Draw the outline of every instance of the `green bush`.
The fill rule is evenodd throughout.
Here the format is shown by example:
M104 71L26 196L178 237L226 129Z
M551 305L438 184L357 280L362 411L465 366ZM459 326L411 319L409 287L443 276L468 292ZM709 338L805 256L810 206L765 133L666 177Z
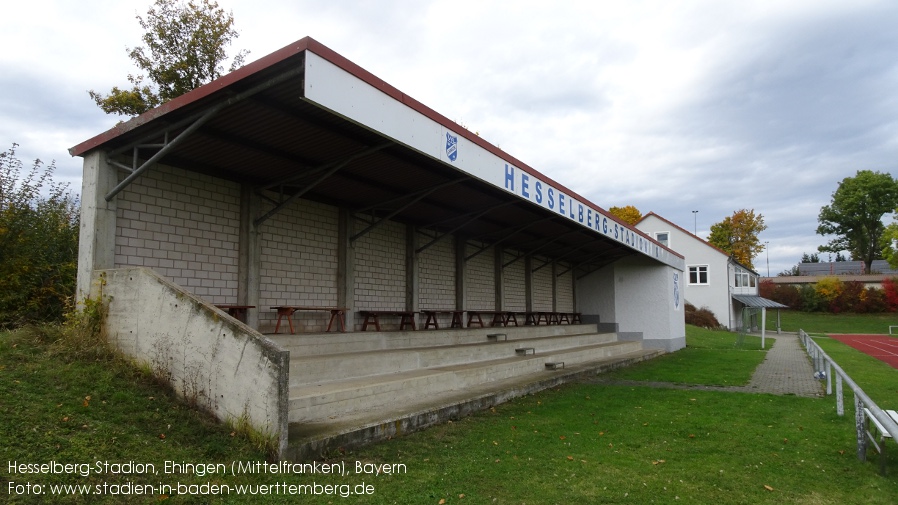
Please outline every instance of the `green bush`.
M54 182L52 178L55 164L44 165L40 160L35 160L30 170L23 174L21 161L16 158L15 150L18 145L14 144L8 151L0 154L0 259L0 328L10 328L27 324L62 320L68 299L74 294L77 267L79 202L70 192L67 185Z

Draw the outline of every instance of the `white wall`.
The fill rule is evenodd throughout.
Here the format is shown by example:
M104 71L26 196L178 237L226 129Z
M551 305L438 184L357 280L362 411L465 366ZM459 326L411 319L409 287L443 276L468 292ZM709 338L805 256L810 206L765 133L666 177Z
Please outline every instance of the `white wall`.
M658 232L670 232L669 247L685 257L686 268L683 273L683 295L687 301L698 308L706 308L712 311L720 323L728 327L732 325L732 307L730 291L731 275L728 269L728 256L692 234L651 214L637 224L637 228L653 237ZM708 265L708 285L689 284L689 266Z
M584 317L584 322L616 323L621 339L641 340L644 347L663 349L670 352L685 347L685 315L683 306L682 289L683 272L678 269L657 263L647 258L634 255L621 259L577 281L578 306ZM597 314L599 321L593 319Z

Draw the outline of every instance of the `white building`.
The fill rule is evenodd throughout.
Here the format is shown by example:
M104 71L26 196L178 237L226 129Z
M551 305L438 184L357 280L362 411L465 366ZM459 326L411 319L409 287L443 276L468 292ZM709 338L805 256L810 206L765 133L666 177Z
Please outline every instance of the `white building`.
M684 256L686 264L684 288L684 299L697 308L708 308L722 325L734 331L743 330L743 322L755 329L762 322L755 318L761 308L784 308L781 304L759 297L759 274L738 262L724 251L658 215L650 212L636 224L636 228L675 251Z

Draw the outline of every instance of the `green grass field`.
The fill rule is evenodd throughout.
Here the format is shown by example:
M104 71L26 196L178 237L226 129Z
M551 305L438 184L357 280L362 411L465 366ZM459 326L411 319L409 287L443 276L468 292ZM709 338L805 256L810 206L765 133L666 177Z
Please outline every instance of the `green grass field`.
M346 465L347 475L273 474L164 474L165 461L229 465L234 461L264 462L266 455L238 433L187 407L145 373L119 360L72 358L53 346L26 333L0 333L0 453L16 464L93 464L101 462L153 464L161 474L35 474L3 468L0 472L0 501L15 503L213 503L518 504L586 503L793 504L893 504L898 493L898 458L890 457L887 477L878 475L875 454L864 464L856 458L852 415L837 417L834 400L723 392L661 389L584 383L574 384L511 401L477 415L338 455L325 463ZM651 380L697 384L724 373L723 385L743 383L765 354L750 337L737 349L734 334L688 328L688 349L618 373L620 377L643 375ZM66 494L61 496L15 494L28 483L42 485L46 494L51 484L87 484L92 486L142 484L192 485L193 494L151 492L135 496ZM865 388L892 380L888 375L862 375L869 364L852 364ZM271 485L265 495L235 495L237 485ZM304 490L332 493L292 496L271 493ZM209 485L232 486L231 492L202 493ZM396 470L391 474L356 473L356 469Z
M864 314L844 313L840 314L820 313L811 313L788 310L780 310L782 331L796 332L800 329L804 329L808 334L823 333L888 334L890 325L898 325L898 314L893 313L877 314ZM767 331L776 331L776 310L769 310L767 314Z

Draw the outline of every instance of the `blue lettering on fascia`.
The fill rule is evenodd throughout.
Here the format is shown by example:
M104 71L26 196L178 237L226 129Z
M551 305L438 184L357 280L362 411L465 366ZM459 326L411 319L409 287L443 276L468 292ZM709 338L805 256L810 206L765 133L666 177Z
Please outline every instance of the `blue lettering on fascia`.
M612 230L606 217L562 192L547 184L545 189L541 180L531 183L529 174L520 172L520 191L516 191L517 168L505 163L504 184L506 189L527 199L532 199L539 204L543 204L544 199L548 209L555 211L594 230L648 254L654 253L655 257L660 257L662 250L645 240L638 234L621 225L615 223Z

